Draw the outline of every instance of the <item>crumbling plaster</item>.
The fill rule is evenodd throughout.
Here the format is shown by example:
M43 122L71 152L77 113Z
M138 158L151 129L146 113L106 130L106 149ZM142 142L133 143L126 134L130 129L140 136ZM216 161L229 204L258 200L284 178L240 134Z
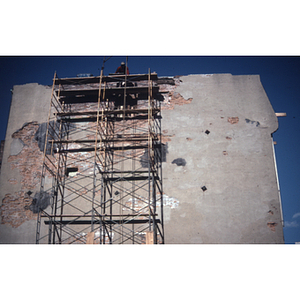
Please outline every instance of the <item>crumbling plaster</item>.
M10 167L10 163L7 161L8 157L19 154L23 149L22 145L23 143L20 138L13 138L13 134L22 128L26 124L34 121L38 124L47 121L49 107L49 103L51 95L51 88L49 87L40 85L36 83L29 84L14 86L12 93L12 98L9 117L9 122L7 128L3 158L4 158L1 169L0 192L1 200L5 194L12 191L12 187L6 184L6 181L12 178L16 178L19 183L20 181L19 173L17 171L12 171ZM15 185L15 192L21 189L21 183Z
M0 229L0 243L35 243L35 238L36 216L30 210L25 208L30 205L31 199L26 192L30 191L33 193L39 191L42 155L34 138L35 133L38 128L40 123L47 121L49 109L49 103L51 95L51 88L47 86L43 86L36 83L14 86L12 93L12 98L8 123L0 177L1 220Z

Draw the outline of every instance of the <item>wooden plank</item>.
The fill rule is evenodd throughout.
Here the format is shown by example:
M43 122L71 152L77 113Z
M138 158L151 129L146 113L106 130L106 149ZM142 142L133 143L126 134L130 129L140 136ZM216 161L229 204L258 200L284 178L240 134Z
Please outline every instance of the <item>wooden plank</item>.
M74 85L79 84L84 84L99 83L100 76L93 76L91 77L83 77L63 78L56 78L55 83L57 85L62 84L62 85L66 84L70 84ZM125 76L126 75L118 74L111 74L108 76L103 76L103 82L117 82L121 80L124 80ZM147 80L148 78L148 74L132 74L126 76L128 80L134 81L138 81ZM151 73L151 80L157 80L158 78L156 73Z
M145 113L145 115L134 115L133 113L133 116L127 115L123 117L121 116L123 115L117 116L110 115L106 118L108 118L108 121L117 121L115 122L126 120L143 120L148 119L148 117ZM96 115L95 117L91 117L73 118L62 118L62 121L66 123L73 123L92 122L96 122L97 120ZM162 117L156 113L152 111L152 118L155 119L162 119Z
M96 151L104 151L104 150L108 152L111 151L125 151L130 150L145 149L149 148L147 144L143 145L139 145L127 146L123 146L105 147L98 147L97 146ZM95 151L95 147L88 147L86 148L75 148L63 150L54 150L54 153L73 153L90 152ZM159 148L162 146L160 145L155 145L155 148Z
M88 234L87 232L86 244L94 244L94 232L89 232Z
M146 244L154 244L153 231L149 231L147 232L146 233Z
M129 113L133 114L134 113L143 114L147 114L148 112L148 108L144 109L124 109L126 110L121 109L107 110L103 111L103 114L106 115L116 115L125 113ZM61 117L68 116L83 116L88 115L86 116L92 115L90 116L97 115L97 111L88 111L86 112L64 112L56 113L57 116L63 116ZM157 108L153 108L155 109L151 109L155 112L159 112L161 110Z
M98 95L99 90L98 88L96 89L76 89L64 90L60 91L60 96L61 98L65 96L65 97L78 96L76 97L83 96L93 96ZM144 93L142 92L147 93L148 91L148 86L130 86L126 87L126 94ZM124 93L124 87L110 87L112 88L107 87L105 91L105 92L110 94L115 93ZM159 91L159 87L155 86L156 87L153 87L156 93Z
M63 101L66 103L79 103L98 102L98 89L91 89L87 90L82 89L78 90L66 90L61 92L60 99L61 103ZM126 94L138 94L138 97L134 100L141 99L147 97L148 93L148 87L126 87ZM124 95L124 88L119 88L115 88L105 89L105 97L108 98L112 97L116 99L111 99L108 101L114 101L118 100L118 95ZM155 96L159 91L159 87L155 86L153 88L153 92Z

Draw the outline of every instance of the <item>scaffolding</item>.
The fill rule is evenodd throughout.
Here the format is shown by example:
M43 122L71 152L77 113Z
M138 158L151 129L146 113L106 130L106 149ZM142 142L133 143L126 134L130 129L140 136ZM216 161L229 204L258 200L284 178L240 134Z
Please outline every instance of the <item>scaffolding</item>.
M67 243L100 244L151 244L164 243L162 166L161 117L161 103L158 99L159 89L156 83L157 73L126 75L115 74L104 77L102 68L100 76L93 77L59 78L54 75L46 134L40 194L46 193L51 196L50 206L38 213L36 237L36 243L63 244Z

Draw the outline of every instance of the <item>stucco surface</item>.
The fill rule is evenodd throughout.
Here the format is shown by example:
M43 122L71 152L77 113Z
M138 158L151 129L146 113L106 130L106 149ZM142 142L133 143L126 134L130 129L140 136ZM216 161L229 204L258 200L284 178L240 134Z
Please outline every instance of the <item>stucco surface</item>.
M49 109L51 93L51 88L47 86L43 86L36 83L31 83L23 85L14 86L12 93L12 99L6 135L0 178L1 220L0 229L0 243L35 243L36 220L36 216L24 208L30 201L26 193L30 190L33 192L39 190L42 153L38 150L38 146L34 139L34 134L38 124L47 121ZM15 218L16 222L6 224L7 220L11 220ZM13 224L22 224L16 227ZM23 141L19 137L24 137ZM7 201L11 201L10 205Z
M278 121L260 81L259 76L233 76L228 73L218 75L192 75L179 78L182 82L176 91L184 97L193 99L190 104L175 107L174 110L163 111L163 127L171 137L168 146L167 162L163 164L164 191L167 195L178 199L179 204L177 208L171 209L165 217L165 225L166 243L283 243L283 234L280 216L280 209L273 155L271 134L278 129ZM183 158L186 162L186 166L178 166L171 162L178 158Z

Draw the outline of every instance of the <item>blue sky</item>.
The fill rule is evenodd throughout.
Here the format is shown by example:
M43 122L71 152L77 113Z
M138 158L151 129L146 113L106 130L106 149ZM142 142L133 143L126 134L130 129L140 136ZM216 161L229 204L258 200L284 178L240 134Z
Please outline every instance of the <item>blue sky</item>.
M130 73L147 73L149 68L160 76L168 76L198 74L229 73L234 75L253 74L258 74L275 112L286 112L288 116L279 118L279 129L272 135L277 143L275 148L285 224L284 231L285 243L291 243L300 242L300 157L299 153L300 143L300 136L299 132L300 124L300 57L287 56L283 57L273 56L128 56L128 64ZM51 85L53 76L56 70L59 77L74 77L79 73L91 73L95 76L99 75L103 60L103 56L10 56L6 57L0 56L0 88L1 92L0 99L1 108L0 131L0 140L5 139L5 133L11 98L11 89L16 85L35 82L45 85ZM105 63L104 74L113 73L121 61L125 61L126 56L113 56Z

